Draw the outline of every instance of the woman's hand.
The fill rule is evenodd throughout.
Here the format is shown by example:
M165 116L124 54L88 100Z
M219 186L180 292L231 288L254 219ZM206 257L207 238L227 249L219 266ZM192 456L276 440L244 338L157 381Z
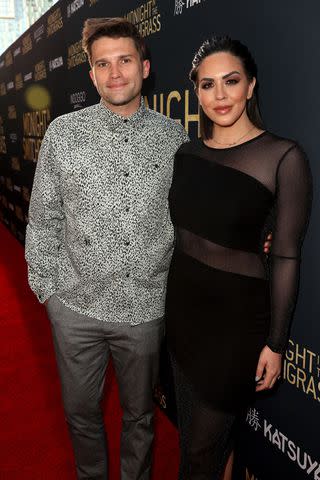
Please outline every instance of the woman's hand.
M276 353L271 350L267 345L262 350L259 359L256 371L256 383L257 381L256 391L260 391L272 388L277 380L280 376L281 372L282 358L282 354Z

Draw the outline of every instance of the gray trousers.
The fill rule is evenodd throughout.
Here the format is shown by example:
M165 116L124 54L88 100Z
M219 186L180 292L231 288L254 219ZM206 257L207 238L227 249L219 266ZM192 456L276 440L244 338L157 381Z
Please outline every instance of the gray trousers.
M151 463L152 455L154 406L153 401L153 389L158 376L159 351L164 332L164 322L162 318L135 326L111 322L105 322L79 314L64 306L57 296L53 294L47 305L47 311L51 324L58 368L60 376L65 413L70 432L75 456L78 479L106 480L108 476L107 447L101 403L107 365L111 353L119 387L120 400L123 411L121 442L121 480L148 480L151 476Z

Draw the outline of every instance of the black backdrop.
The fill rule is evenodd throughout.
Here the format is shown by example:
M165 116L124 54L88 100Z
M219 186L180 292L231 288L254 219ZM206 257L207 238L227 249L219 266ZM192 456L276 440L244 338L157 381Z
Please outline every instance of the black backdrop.
M136 24L146 39L152 54L152 77L146 86L145 97L149 106L182 122L192 138L198 134L197 103L187 76L193 54L201 42L212 33L227 33L247 44L256 58L259 68L261 106L267 128L281 135L296 139L301 143L309 156L313 172L315 189L313 215L305 243L299 299L284 367L284 382L274 395L262 395L250 409L243 428L242 457L243 468L238 477L244 480L273 480L320 479L320 452L318 436L320 424L319 408L320 396L320 328L319 321L320 303L317 291L319 283L319 256L316 249L319 239L320 230L316 220L319 216L318 117L320 102L318 83L320 72L318 54L320 46L320 6L317 0L309 0L304 4L297 0L270 0L264 3L252 0L221 2L214 0L118 0L113 2L100 0L61 0L0 57L0 171L1 219L22 243L24 238L29 198L38 150L47 124L56 116L98 102L98 97L89 79L88 66L79 44L83 22L87 17L104 16L126 16ZM164 397L158 391L158 399L172 417L170 386L164 381Z

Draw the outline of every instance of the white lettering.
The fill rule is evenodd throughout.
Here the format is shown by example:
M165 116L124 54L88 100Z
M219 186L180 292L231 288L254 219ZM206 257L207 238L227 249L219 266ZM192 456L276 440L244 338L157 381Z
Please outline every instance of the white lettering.
M309 465L308 469L307 470L307 474L309 474L316 468L318 464L317 462L313 462L310 456L308 455L307 457Z
M268 434L269 441L272 442L272 436L271 432L272 424L268 424L266 420L264 420L264 436L266 437Z

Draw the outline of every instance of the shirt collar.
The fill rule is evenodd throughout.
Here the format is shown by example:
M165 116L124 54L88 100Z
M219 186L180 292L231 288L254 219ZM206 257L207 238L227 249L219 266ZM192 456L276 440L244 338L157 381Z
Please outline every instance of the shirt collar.
M145 116L147 111L144 101L143 97L141 97L140 105L137 111L132 114L131 116L127 117L117 114L112 111L104 104L103 99L101 99L98 105L99 109L98 110L101 115L101 118L114 128L123 127L123 124L131 125L136 127L137 125L141 123Z

